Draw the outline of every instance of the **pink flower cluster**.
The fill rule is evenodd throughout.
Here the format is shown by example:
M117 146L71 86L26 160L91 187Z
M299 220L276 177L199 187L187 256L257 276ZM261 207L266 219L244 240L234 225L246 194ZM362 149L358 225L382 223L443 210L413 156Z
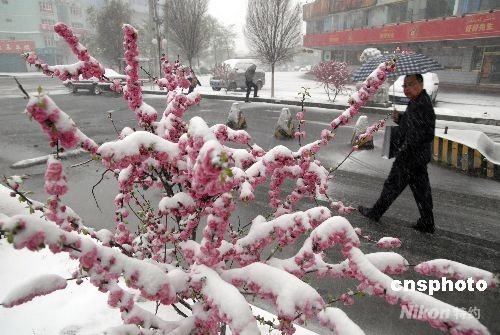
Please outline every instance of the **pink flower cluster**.
M97 149L97 144L81 132L75 125L71 118L66 113L62 112L49 96L43 95L39 97L31 97L26 108L26 112L39 123L42 129L49 137L51 146L55 146L59 142L64 149L71 149L80 144L88 152L95 153Z
M355 209L354 207L348 206L349 207L344 206L344 205L342 201L338 201L336 202L332 202L330 206L334 209L337 209L339 215L347 215L352 213Z
M65 174L60 160L51 157L47 161L47 166L45 174L45 192L49 195L61 196L65 194L68 190L67 183L67 178Z
M123 92L123 88L121 84L121 81L117 79L115 79L110 85L110 89L118 93L122 93Z
M250 135L244 130L234 130L222 124L218 124L210 128L220 143L228 142L242 144L248 144L251 139Z
M336 129L341 125L347 124L352 117L359 113L359 109L367 103L369 99L373 96L386 79L388 73L395 71L395 61L391 60L380 64L362 84L359 90L350 97L348 101L350 106L347 110L334 120L332 121L330 125L332 129Z
M115 235L114 236L114 240L119 244L123 246L126 245L132 245L133 241L135 237L130 231L127 226L124 222L119 222L116 227Z
M385 249L397 248L401 247L401 242L398 238L388 237L383 237L376 243L377 247Z
M128 24L124 24L123 27L124 37L123 44L125 51L124 56L128 66L124 69L127 76L127 84L123 94L124 99L126 100L130 109L135 112L139 125L143 127L149 127L157 118L157 113L154 109L143 102L141 84L140 84L138 71L139 67L139 62L137 58L139 54L137 41L138 37L138 33L135 28Z
M169 103L165 111L165 115L171 113L180 118L182 118L187 109L193 105L198 104L200 99L198 94L195 99L192 99L188 96L181 94L175 94Z
M385 126L385 120L380 120L374 124L366 129L366 130L363 134L359 134L355 141L355 142L360 144L364 143L373 139L373 134Z
M133 309L134 303L134 297L130 293L126 292L117 285L109 285L112 287L109 289L108 300L108 304L112 307L118 308L122 311L129 311Z
M65 24L59 21L54 27L54 31L65 40L65 41L70 47L73 52L82 63L77 63L76 69L75 67L64 67L59 66L49 67L54 69L54 74L62 80L73 79L78 79L80 73L84 79L95 77L96 78L102 79L104 72L104 67L92 57L89 55L88 51L79 41L78 37L74 35L71 29Z
M48 76L52 76L53 75L53 71L49 70L49 65L40 60L38 56L35 52L28 52L21 55L25 58L26 62L32 65L41 70L44 74Z
M205 144L200 151L191 175L192 181L192 196L199 199L205 196L214 196L231 190L237 185L239 180L236 180L228 177L222 180L221 175L227 171L228 166L227 162L223 162L222 151L219 151L216 146L211 145L213 141L210 141Z
M191 70L187 67L182 66L178 59L176 60L173 65L164 57L162 57L162 69L164 73L164 78L158 78L155 82L159 87L161 89L165 89L170 92L174 91L178 88L185 89L189 88L190 83L186 76L190 76Z
M73 33L69 27L65 23L59 22L54 25L54 30L57 34L63 38L70 47L73 52L80 60L85 61L89 61L90 57L86 48L85 48L79 43L79 39Z

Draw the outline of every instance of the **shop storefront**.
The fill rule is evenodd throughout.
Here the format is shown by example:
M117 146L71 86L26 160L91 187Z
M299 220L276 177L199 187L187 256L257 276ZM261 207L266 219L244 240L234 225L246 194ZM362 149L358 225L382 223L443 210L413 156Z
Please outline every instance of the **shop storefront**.
M345 62L354 66L359 65L358 57L365 48L374 47L384 52L392 52L397 48L411 50L424 54L436 60L445 67L439 74L441 82L460 83L470 85L500 85L500 11L493 11L455 17L450 17L437 19L386 25L379 27L364 28L317 34L309 34L304 37L304 47L323 49L323 60L328 58Z
M20 55L25 52L35 51L35 45L34 41L10 40L0 40L0 72L27 72L27 66L25 61Z
M479 79L481 84L493 84L500 85L500 46L496 46L494 47L485 47L483 53L482 65Z

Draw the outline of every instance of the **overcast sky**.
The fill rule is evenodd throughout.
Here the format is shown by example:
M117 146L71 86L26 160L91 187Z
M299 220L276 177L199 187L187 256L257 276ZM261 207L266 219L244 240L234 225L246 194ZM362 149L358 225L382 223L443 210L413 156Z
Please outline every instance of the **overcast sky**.
M245 22L248 0L209 0L208 13L218 19L219 22L225 25L229 25L234 24L234 29L238 36L236 43L236 48L237 52L248 51L243 34L243 26Z
M234 24L234 29L237 34L236 47L237 53L247 52L248 50L243 33L243 27L245 23L248 0L209 0L208 13L218 19L220 23L227 25ZM291 2L295 3L300 2L305 3L307 0L294 0Z

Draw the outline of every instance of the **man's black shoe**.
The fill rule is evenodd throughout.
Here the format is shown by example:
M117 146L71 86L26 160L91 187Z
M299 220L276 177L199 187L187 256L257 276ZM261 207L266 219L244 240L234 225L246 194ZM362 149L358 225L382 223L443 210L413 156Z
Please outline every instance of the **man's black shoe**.
M379 218L374 216L371 212L371 208L369 208L362 206L358 206L358 210L360 214L364 216L373 221L378 222L379 220Z
M261 96L254 95L254 98L259 97Z
M434 234L435 230L435 227L432 225L428 225L418 224L417 222L417 224L410 226L415 230L423 233L427 233Z

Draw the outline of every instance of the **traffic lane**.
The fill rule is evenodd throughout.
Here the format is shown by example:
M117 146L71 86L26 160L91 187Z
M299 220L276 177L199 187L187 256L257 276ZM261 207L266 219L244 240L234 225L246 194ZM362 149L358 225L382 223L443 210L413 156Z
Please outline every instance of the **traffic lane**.
M99 143L116 139L117 135L114 129L112 121L119 130L126 126L133 127L137 125L134 114L130 110L123 99L103 96L90 96L67 94L65 95L51 96L57 106L64 112L70 116L82 132ZM48 139L36 121L30 120L24 112L28 101L21 97L16 98L6 98L1 100L2 106L2 113L0 113L0 138L5 145L2 149L2 158L11 164L17 161L45 155L53 152L53 148L48 145ZM111 120L109 117L109 111L113 111Z
M67 111L84 133L100 142L117 139L107 111L114 110L111 117L119 130L126 126L134 127L136 123L135 118L123 99L100 96L83 96L70 94L66 96L58 96L55 100L62 110ZM11 145L7 146L11 165L15 158L32 158L34 153L47 154L53 151L47 144L46 137L35 122L28 122L25 114L17 112L23 109L26 102L24 99L6 99L10 111L3 115L0 123L2 139L6 136ZM473 204L464 211L451 203L453 199L461 199L456 197L451 198L443 191L441 196L435 196L437 224L442 227L439 218L445 218L442 223L448 231L464 232L484 238L496 239L498 235L494 222L497 212L492 207L490 212L482 210L482 205L489 202L484 202L471 200L467 202ZM248 124L248 131L256 142L266 150L278 145L284 145L293 150L298 150L298 140L280 140L273 138L274 128L281 110L279 105L250 103L241 105ZM355 206L360 203L367 204L372 203L378 196L383 180L390 168L391 161L384 160L386 167L381 168L371 163L372 156L363 161L363 155L380 155L374 151L354 154L343 166L352 171L353 162L360 165L354 172L364 175L372 173L374 169L379 169L378 174L381 178L375 179L371 175L367 182L373 184L374 180L378 180L376 187L367 187L356 193L354 188L348 186L346 190L334 189L342 184L338 176L333 188L332 198L344 201ZM345 158L350 149L350 140L352 136L352 127L344 126L337 129L337 138L327 147L323 149L318 156L326 167L334 167ZM197 115L204 117L210 125L225 122L233 101L225 101L203 100L201 104L194 107L185 114L187 119ZM333 119L339 115L340 111L314 110L307 114L308 118L304 128L308 134L306 140L310 141L319 138L321 130ZM393 213L391 208L387 214L396 217L402 213L409 213L414 220L418 217L411 194L407 191L403 194L404 206ZM164 109L165 97L146 100L159 111ZM471 178L447 171L452 174L456 184L460 184L459 180ZM432 186L436 190L440 188L441 177L435 184L431 173ZM465 227L451 223L460 220L471 223ZM379 147L381 134L376 133L376 142ZM480 183L486 181L476 178L473 182ZM293 114L301 108L290 108ZM488 235L481 231L492 232ZM13 119L5 119L5 115ZM450 215L455 215L450 221ZM477 231L478 225L481 229ZM458 200L454 203L462 202Z
M67 88L63 85L62 81L57 78L50 77L46 76L38 76L36 77L17 77L17 79L24 89L28 94L33 94L37 92L39 85L43 90L44 92L55 93L59 94L68 92ZM0 77L0 98L4 98L23 97L25 96L12 76L8 77Z
M379 224L374 224L358 214L354 213L346 217L353 227L360 227L365 235L369 235L375 240L388 236L398 237L402 242L402 248L393 250L407 259L412 266L404 275L390 277L401 280L408 279L417 280L434 278L425 277L413 271L413 265L432 259L444 258L491 271L495 270L500 262L500 252L484 245L480 240L470 239L466 236L451 235L439 230L435 235L421 234L410 229L408 220L390 217L385 219ZM404 331L410 334L440 334L425 323L412 320L400 320L401 307L390 305L379 297L355 297L356 303L352 306L335 306L342 308L354 321L371 334L399 334ZM435 297L455 306L469 308L478 307L481 311L481 321L493 333L500 331L496 318L499 294L498 290L488 290L484 292L451 292L435 293ZM257 187L255 201L248 205L238 206L238 210L231 218L234 226L248 224L258 212L264 215L269 213L267 187ZM350 289L355 291L358 282L352 279L317 278L313 273L306 277L325 299L329 296L336 297ZM303 244L304 237L300 237L296 244L287 247L272 256L281 259L293 257ZM334 264L346 260L337 246L325 251L325 261ZM388 251L377 248L373 242L361 239L361 249L365 253ZM311 200L305 199L299 203L298 210L305 210L318 205L329 205L321 201L317 204ZM359 175L354 175L348 183L362 189L370 186L363 183L356 185ZM273 244L261 253L261 259L266 260L277 243ZM283 194L290 192L293 183L287 181L283 188ZM308 324L308 328L317 331L323 329L314 322ZM260 302L263 307L272 309L268 302Z

